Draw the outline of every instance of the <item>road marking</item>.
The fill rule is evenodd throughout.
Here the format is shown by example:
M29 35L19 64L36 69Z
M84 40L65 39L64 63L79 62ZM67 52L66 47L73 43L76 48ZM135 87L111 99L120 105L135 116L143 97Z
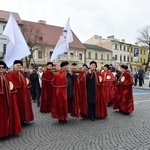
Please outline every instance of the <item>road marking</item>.
M136 104L144 102L150 102L150 100L141 100L139 101L135 101L134 104Z
M140 95L143 94L141 95L146 94L150 94L150 93L133 93L133 95Z

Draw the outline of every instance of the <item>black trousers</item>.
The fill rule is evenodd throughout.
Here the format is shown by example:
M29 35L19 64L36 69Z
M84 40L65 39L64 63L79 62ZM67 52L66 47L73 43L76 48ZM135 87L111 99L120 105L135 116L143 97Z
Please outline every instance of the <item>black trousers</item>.
M88 117L91 118L95 118L95 103L88 103Z
M73 107L73 97L68 97L68 113L72 113Z

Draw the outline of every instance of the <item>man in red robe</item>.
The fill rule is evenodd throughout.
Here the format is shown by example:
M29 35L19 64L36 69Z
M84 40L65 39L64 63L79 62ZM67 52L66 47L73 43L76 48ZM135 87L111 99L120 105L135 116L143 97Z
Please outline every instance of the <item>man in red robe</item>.
M22 123L27 122L33 121L34 119L34 117L32 107L30 91L31 84L27 76L24 72L21 71L22 65L22 61L18 60L15 60L14 63L14 72L13 70L10 74L12 77L15 85L17 89L17 103L19 111L20 119Z
M115 109L119 109L119 111L126 115L128 115L133 112L134 108L133 97L132 87L134 84L131 74L129 73L127 69L128 69L128 66L124 65L121 65L120 69L121 73L121 75L117 82L116 89L117 87L117 97L114 103L113 108Z
M101 72L104 83L105 98L107 100L105 100L107 104L107 106L111 106L113 103L115 95L115 78L113 74L110 70L110 66L107 64L105 65L104 66L104 70L105 71Z
M68 110L71 110L68 107L68 97L67 90L68 86L67 75L66 77L68 70L69 66L68 68L69 63L66 61L65 61L60 64L61 69L56 73L52 81L53 89L53 95L52 104L51 115L54 119L55 118L59 119L59 123L66 123L68 118ZM72 107L73 111L74 112L78 112L74 106ZM77 103L73 101L72 104L73 104ZM76 100L75 98L74 100Z
M91 60L89 69L84 78L85 82L86 81L84 86L86 86L86 96L87 100L83 99L84 100L83 103L81 98L80 107L85 109L83 110L87 110L83 112L82 110L82 114L86 116L87 115L88 115L87 117L92 121L94 121L96 117L97 118L104 118L108 116L107 111L106 102L104 97L104 93L103 80L100 72L96 70L97 66L97 63L94 61L92 61ZM80 89L77 90L81 90L82 86ZM87 108L88 106L88 110Z
M77 79L77 83L78 97L79 103L80 113L81 117L87 117L88 115L88 109L87 100L86 85L86 75L88 72L87 73L88 69L88 66L85 64L83 64L82 68L82 72L80 72L78 77Z
M52 62L48 62L47 65L47 69L43 72L42 79L42 83L41 94L40 107L40 111L43 112L51 112L52 99L53 93L53 87L52 82L54 75L54 73L52 71L53 64Z
M0 61L0 138L10 135L15 134L19 134L21 131L21 127L19 114L17 104L16 93L17 91L12 79L10 75L5 73L6 64L2 61Z

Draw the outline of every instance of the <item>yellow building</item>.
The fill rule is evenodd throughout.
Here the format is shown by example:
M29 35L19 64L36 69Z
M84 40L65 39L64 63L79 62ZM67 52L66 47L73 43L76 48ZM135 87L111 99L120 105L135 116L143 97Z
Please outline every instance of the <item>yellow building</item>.
M107 49L96 45L88 44L84 44L84 45L86 48L86 62L85 62L88 66L91 61L96 61L97 63L98 69L100 69L106 64L111 64L112 62L112 51L111 51Z
M145 69L147 60L148 58L148 48L143 46L138 46L137 42L135 45L131 45L130 48L130 53L131 67L131 71L133 74L137 72L138 70L137 71L137 66L142 66L143 69ZM137 55L135 55L135 51L137 50Z

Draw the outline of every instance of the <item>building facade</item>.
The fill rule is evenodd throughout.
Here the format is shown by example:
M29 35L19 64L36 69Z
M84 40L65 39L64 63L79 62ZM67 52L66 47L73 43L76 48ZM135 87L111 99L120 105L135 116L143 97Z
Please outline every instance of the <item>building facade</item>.
M29 58L31 57L30 65L33 66L44 66L49 61L55 47L62 32L64 27L55 26L46 24L46 21L40 20L37 22L33 22L29 21L21 20L18 14L14 12L14 16L17 22L21 28L21 30L29 47L29 48L33 53ZM85 61L85 52L86 48L81 42L75 34L73 31L73 42L69 44L69 51L67 55L69 55L69 57L67 57L68 61L72 61L72 59L76 60L79 64L79 66L83 66L82 65ZM1 11L0 9L0 60L5 60L5 56L7 39L6 37L2 35L3 32L9 18L10 12L6 11ZM26 64L24 58L24 65ZM64 59L61 56L60 59ZM55 61L59 61L58 59Z
M108 36L107 39L102 38L101 36L95 35L94 36L87 40L86 43L90 44L89 43L97 45L105 48L112 51L112 63L114 66L115 67L119 69L119 67L121 64L125 64L128 65L129 69L132 73L135 73L137 70L137 66L140 65L144 70L147 61L148 57L147 58L148 51L147 47L139 46L138 46L136 42L136 44L132 44L126 43L124 39L121 40L121 41L117 39L113 36ZM139 51L138 56L138 60L135 61L134 56L135 49L138 49Z
M86 63L88 66L90 62L94 60L95 61L97 62L98 69L99 69L101 70L105 64L111 64L112 62L112 51L102 47L96 45L90 44L84 44L86 48Z

